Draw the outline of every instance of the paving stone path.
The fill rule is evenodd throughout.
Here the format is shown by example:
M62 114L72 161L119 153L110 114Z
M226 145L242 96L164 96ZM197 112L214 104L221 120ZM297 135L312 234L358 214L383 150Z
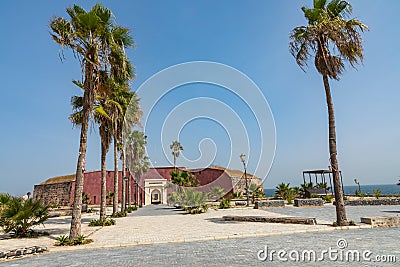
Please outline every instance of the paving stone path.
M321 250L336 246L336 241L340 238L346 238L350 249L369 249L375 253L396 255L399 261L400 228L364 229L359 228L371 228L367 225L353 227L349 230L338 230L326 224L333 222L335 215L334 205L327 205L321 208L303 208L289 207L276 209L260 210L245 208L222 210L210 210L206 213L197 215L189 215L177 209L161 205L144 207L124 218L118 218L116 226L91 228L86 225L90 220L99 216L95 214L85 214L82 228L84 233L90 235L94 242L85 246L63 247L54 247L55 237L69 231L69 218L51 218L44 228L53 234L48 238L8 240L0 240L0 248L6 248L28 246L35 244L48 244L50 253L4 262L0 262L0 266L106 266L113 264L120 266L146 266L150 265L169 266L188 266L194 263L201 266L264 266L268 265L285 266L300 265L293 262L262 262L257 259L257 252L265 247L276 250L310 249ZM266 216L277 217L288 216L311 217L317 218L318 225L273 224L254 222L225 222L220 219L225 215L244 216ZM349 218L358 222L360 216L395 215L400 213L400 206L347 207ZM327 266L338 265L330 263L309 263L302 266ZM396 265L371 263L371 266L394 266ZM365 266L365 263L356 262L349 266Z
M0 266L28 266L32 267L53 266L108 266L112 265L117 266L341 266L399 266L400 256L400 228L386 228L384 229L366 229L317 233L311 233L273 236L258 238L230 239L226 240L154 245L150 246L140 246L121 248L87 250L53 253L16 260L1 264ZM396 263L391 262L387 263L379 262L329 260L329 256L325 255L324 261L317 262L311 261L297 262L289 260L286 262L278 261L276 254L273 260L260 261L257 255L260 250L265 250L265 245L269 250L284 250L288 252L292 251L315 250L318 258L322 250L337 249L337 240L344 238L349 246L345 249L357 250L361 253L366 250L371 250L370 259L375 259L376 255L385 256L395 255L397 259Z

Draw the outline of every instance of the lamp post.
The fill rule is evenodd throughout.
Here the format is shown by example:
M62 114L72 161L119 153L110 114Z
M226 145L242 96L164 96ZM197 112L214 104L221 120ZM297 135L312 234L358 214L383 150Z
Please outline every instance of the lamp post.
M123 179L123 187L122 202L122 206L121 210L124 211L126 210L126 196L127 182L129 178L128 176L124 176Z
M242 153L240 156L240 158L243 164L244 168L244 172L246 184L246 194L247 206L251 205L250 204L249 197L249 191L247 175L246 165L245 158L246 157L245 154Z

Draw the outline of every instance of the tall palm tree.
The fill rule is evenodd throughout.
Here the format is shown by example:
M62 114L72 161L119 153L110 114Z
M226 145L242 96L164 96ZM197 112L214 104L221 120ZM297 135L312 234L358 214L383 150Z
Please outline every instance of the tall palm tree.
M147 135L146 137L142 131L135 130L127 135L126 148L127 146L127 165L130 171L133 171L135 178L136 182L139 183L142 175L148 171L149 165L149 157L147 157L145 147L147 143ZM132 204L131 203L131 191L130 187L131 183L129 180L128 191L128 205Z
M172 151L172 153L174 157L174 169L176 169L176 160L179 156L180 155L180 151L183 151L183 148L179 141L174 141L170 144L170 148Z
M314 0L314 8L301 7L308 22L308 26L301 26L297 27L292 31L290 36L291 40L289 45L291 53L295 58L298 65L303 68L312 55L314 55L314 63L317 70L322 76L325 91L328 110L329 126L329 142L330 162L333 174L337 221L338 225L343 226L348 224L344 205L342 185L339 173L339 168L337 156L336 134L335 123L334 108L329 81L329 79L339 80L340 76L345 69L345 62L347 62L353 67L363 60L363 50L361 32L368 29L366 25L357 20L353 19L346 20L346 16L350 15L352 10L351 6L347 1L339 0L331 0L328 4L326 0Z
M128 83L127 83L115 87L112 94L110 102L112 102L112 106L114 106L110 109L111 125L111 131L113 140L114 148L114 197L113 213L114 215L118 210L118 156L120 153L123 165L123 168L125 168L125 160L124 141L123 137L124 133L124 127L130 127L135 124L138 124L138 120L139 116L135 117L131 117L130 104L132 99L138 99L135 93L128 91L129 87ZM136 112L141 114L141 112Z
M66 18L57 17L51 20L50 25L52 39L64 48L66 47L72 49L79 59L82 67L84 92L83 100L82 119L79 154L77 163L75 189L71 225L69 238L73 239L81 234L81 215L82 197L84 173L84 165L86 154L88 125L99 86L99 79L100 71L106 69L109 64L110 54L114 53L119 54L121 49L129 46L133 43L132 39L129 35L127 29L115 26L111 11L100 4L96 4L89 12L78 5L65 9L70 18L69 22ZM122 38L113 39L118 36ZM124 43L120 42L124 39Z

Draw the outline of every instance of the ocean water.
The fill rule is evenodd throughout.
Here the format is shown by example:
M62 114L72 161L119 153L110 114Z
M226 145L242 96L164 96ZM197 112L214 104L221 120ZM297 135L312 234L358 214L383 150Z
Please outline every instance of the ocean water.
M386 195L391 194L393 195L400 194L400 186L399 186L395 184L385 184L383 185L361 185L361 192L367 194L372 194L373 196L373 191L378 189L381 190L381 195ZM358 185L346 186L343 187L344 191L345 194L349 195L353 195L355 194L355 190L358 189ZM266 196L271 197L274 195L275 189L268 188L264 188L264 192Z

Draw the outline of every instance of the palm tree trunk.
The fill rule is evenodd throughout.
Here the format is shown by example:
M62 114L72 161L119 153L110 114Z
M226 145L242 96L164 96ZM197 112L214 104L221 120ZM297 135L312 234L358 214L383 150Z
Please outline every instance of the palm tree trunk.
M77 165L74 197L71 222L69 239L71 240L77 238L81 233L81 221L82 201L82 197L84 181L84 164L86 155L87 141L88 124L89 120L89 114L92 107L94 101L94 97L95 85L92 77L96 71L94 67L90 64L85 65L85 78L84 85L85 87L83 100L82 123L81 127L80 142L79 155ZM88 56L90 59L90 54Z
M80 145L79 154L76 172L76 176L74 198L72 212L72 217L70 231L69 239L72 240L81 234L81 216L82 202L82 198L84 179L84 166L85 156L87 144L88 118L88 112L84 112L86 116L84 116L82 124L80 139Z
M104 144L102 144L101 147L101 195L100 214L100 219L102 220L106 218L106 201L107 197L106 184L107 179L106 174L107 176L106 167L106 149Z
M126 176L125 169L125 158L124 151L122 148L121 152L122 170L122 196L121 207L121 211L125 211L126 203L126 185L125 176Z
M328 109L329 125L329 143L330 161L333 174L333 183L334 189L336 210L337 222L338 226L344 226L348 225L345 208L343 195L343 191L340 176L337 156L336 137L335 121L334 108L330 87L327 75L323 75L323 79L325 90Z
M115 215L118 211L118 156L117 141L115 137L114 138L114 191L113 210L113 215Z

